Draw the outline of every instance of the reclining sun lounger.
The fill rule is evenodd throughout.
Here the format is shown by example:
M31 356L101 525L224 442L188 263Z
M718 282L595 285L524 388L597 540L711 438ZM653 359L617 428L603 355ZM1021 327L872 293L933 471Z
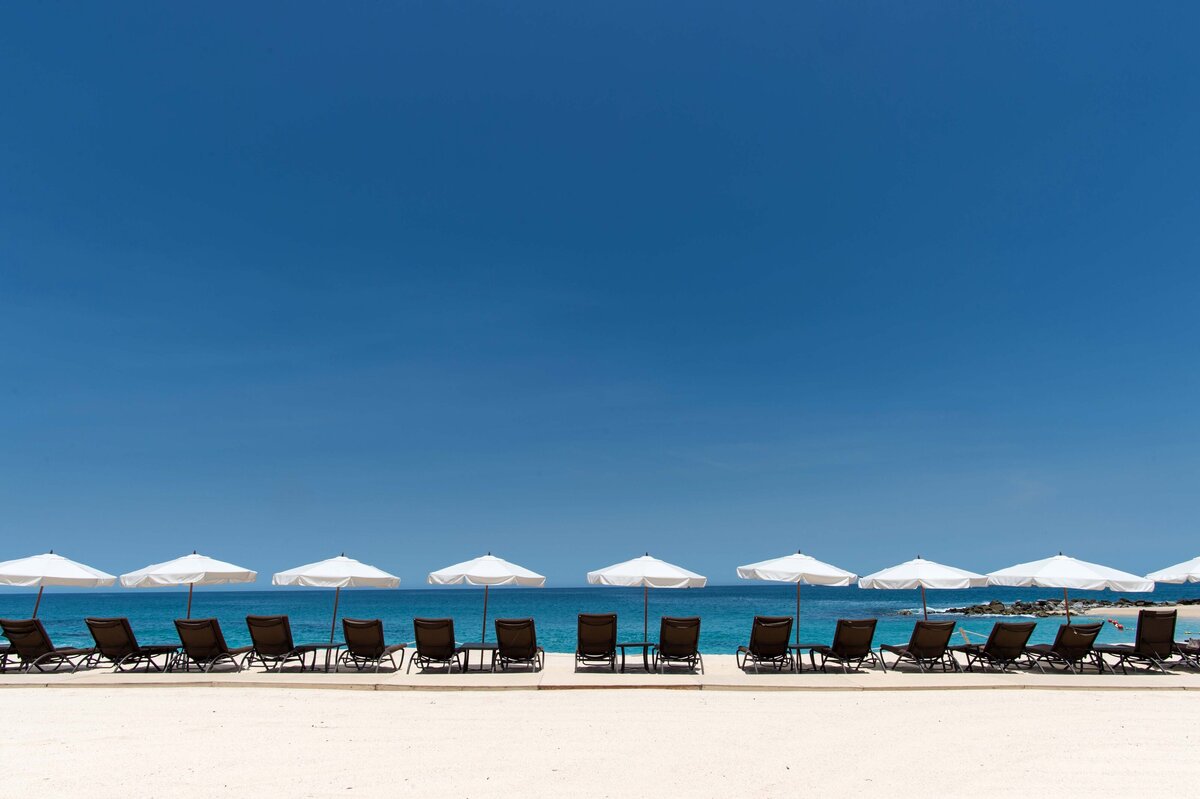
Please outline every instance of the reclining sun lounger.
M1036 622L996 622L993 627L985 644L967 644L950 647L952 652L963 653L966 657L965 670L972 671L975 664L1006 672L1011 668L1019 665L1019 661L1025 657L1025 647L1036 626Z
M539 671L544 667L544 651L537 644L536 632L534 618L522 619L495 619L494 623L497 643L496 656L496 665L506 671L510 665L524 665Z
M661 617L659 642L652 650L652 668L662 673L668 664L678 664L686 667L693 672L698 667L702 675L704 672L703 659L698 650L698 643L701 621L700 617Z
M51 670L57 671L62 665L70 666L72 671L83 667L88 657L95 651L91 648L55 647L51 641L40 619L35 618L24 620L0 620L0 628L11 644L11 651L6 659L10 660L14 654L19 658L18 669L25 672L35 669L40 672Z
M383 624L382 619L363 620L343 618L345 649L339 656L338 664L347 663L360 671L374 664L374 670L378 672L385 657L390 662L393 671L398 671L403 664L406 643L389 645L385 643ZM400 656L399 666L394 656L398 652Z
M1094 650L1102 656L1109 655L1114 656L1117 660L1116 666L1124 673L1128 673L1127 665L1131 662L1137 662L1152 666L1164 673L1169 673L1170 661L1173 655L1180 654L1180 649L1174 640L1177 617L1177 610L1161 610L1144 609L1139 612L1134 645L1124 644L1097 646Z
M1090 662L1102 674L1105 668L1103 657L1094 649L1094 643L1103 627L1103 622L1084 624L1065 624L1060 627L1052 644L1038 644L1025 646L1025 655L1044 673L1047 666L1056 671L1070 671L1074 673L1081 673L1085 665Z
M257 661L269 670L279 671L288 661L297 661L303 671L306 666L306 659L309 654L313 654L313 666L315 670L316 656L319 646L311 644L295 645L291 631L289 619L287 615L247 615L246 622L252 643L251 650L246 656L243 664L249 668Z
M881 645L879 657L885 671L889 668L883 657L883 651L897 656L891 665L891 670L895 671L900 662L912 662L922 672L938 667L943 671L956 670L961 669L949 650L949 643L956 625L955 621L916 621L908 645Z
M105 618L87 617L85 621L96 645L95 651L89 658L88 666L98 666L102 660L113 664L114 671L122 671L142 666L155 671L163 671L178 652L178 645L139 645L127 618ZM161 664L155 661L156 656L164 659Z
M834 639L831 646L820 645L809 647L810 660L815 671L818 667L823 673L827 671L826 664L831 660L842 667L843 672L848 672L851 666L856 670L861 669L863 663L869 660L873 665L879 663L879 657L872 648L873 638L878 619L851 620L839 618L835 631ZM821 655L820 665L816 661L816 655Z
M463 650L456 641L452 619L448 618L436 619L414 618L415 647L416 651L411 655L407 671L411 671L412 666L416 664L422 671L435 666L443 666L448 673L456 664L461 672L466 670L463 658Z
M789 646L793 622L792 616L754 616L749 644L745 646L740 646L735 654L735 661L739 669L745 670L748 664L759 674L759 664L768 664L777 672L786 667L791 671L795 671L795 663Z
M575 654L575 667L577 671L580 666L608 665L611 671L616 672L617 617L616 613L604 614L582 614L578 615L577 630L577 646Z
M250 646L232 648L228 647L223 636L218 620L214 618L204 619L176 619L174 623L180 638L182 651L173 659L167 670L172 671L181 668L185 671L191 671L194 665L198 671L210 672L219 664L227 662L234 666L237 671L242 671L244 657L254 649Z

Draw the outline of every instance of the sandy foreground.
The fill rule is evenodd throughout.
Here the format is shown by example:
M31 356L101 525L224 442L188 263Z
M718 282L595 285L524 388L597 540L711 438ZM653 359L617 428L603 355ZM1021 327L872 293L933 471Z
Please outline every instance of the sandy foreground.
M267 796L601 797L639 795L790 796L819 790L823 796L859 796L864 790L893 794L901 785L929 785L937 792L970 790L973 795L1027 797L1031 789L1054 796L1113 795L1183 779L1200 749L1200 692L987 691L774 693L649 690L461 692L393 692L274 689L164 688L10 688L0 693L5 719L0 756L8 796Z
M1085 615L1093 616L1136 617L1143 608L1135 607L1105 607L1086 610ZM1200 619L1200 605L1175 605L1150 608L1156 610L1176 610L1180 619Z

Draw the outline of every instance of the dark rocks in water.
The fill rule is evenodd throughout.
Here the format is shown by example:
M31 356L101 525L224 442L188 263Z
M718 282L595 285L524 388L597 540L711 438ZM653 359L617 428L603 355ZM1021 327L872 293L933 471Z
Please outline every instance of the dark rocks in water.
M972 616L984 615L1045 617L1065 614L1064 601L1043 599L1034 601L1016 601L1008 605L996 599L986 603L957 608L948 608L944 613ZM1200 598L1194 598L1157 602L1143 599L1133 600L1123 597L1116 600L1096 600L1092 599L1072 600L1070 604L1071 613L1079 613L1096 608L1111 607L1147 607L1200 604Z

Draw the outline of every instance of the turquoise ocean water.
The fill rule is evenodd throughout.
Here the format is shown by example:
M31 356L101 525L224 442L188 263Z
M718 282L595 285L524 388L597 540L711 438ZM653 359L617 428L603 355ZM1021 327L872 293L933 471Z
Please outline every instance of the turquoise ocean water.
M531 616L536 619L539 642L548 652L569 652L574 650L576 615L580 612L618 612L621 640L642 639L642 590L593 586L572 588L495 588L490 591L488 619ZM663 615L698 615L702 617L701 646L704 653L730 653L746 642L754 615L793 615L794 587L775 584L749 584L688 590L653 590L649 591L650 639L657 639L658 618ZM187 591L171 589L69 591L46 589L39 614L57 646L92 643L83 621L84 616L128 616L142 644L177 642L172 619L183 616ZM481 631L483 588L442 588L438 589L348 590L341 593L339 616L383 619L389 642L412 640L412 617L453 617L459 641L478 641ZM244 619L247 614L288 614L297 642L328 640L334 591L325 589L227 590L197 587L193 602L193 617L217 616L230 645L249 644ZM921 605L919 591L885 591L805 586L800 635L805 642L829 642L837 619L879 617L876 643L906 643ZM1051 589L988 588L958 591L928 591L931 609L987 602L1061 598L1061 593ZM0 593L0 618L27 618L32 610L34 593L7 591ZM1170 600L1200 596L1200 585L1159 586L1154 593L1125 595L1132 599ZM1135 619L1124 617L1125 631L1106 625L1101 641L1132 642ZM1034 642L1051 641L1063 618L1039 619ZM987 617L959 617L960 627L986 635L994 619ZM1177 637L1200 636L1200 620L1180 619ZM1072 592L1072 598L1115 599L1123 595L1110 592ZM916 616L901 615L905 609L918 611ZM931 618L955 618L931 612ZM494 629L488 629L488 640L494 640Z

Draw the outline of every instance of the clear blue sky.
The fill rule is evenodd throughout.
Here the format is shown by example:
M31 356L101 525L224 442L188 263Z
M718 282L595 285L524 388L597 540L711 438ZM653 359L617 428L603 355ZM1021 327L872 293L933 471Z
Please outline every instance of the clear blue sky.
M0 560L50 548L117 573L197 549L268 573L344 551L422 585L426 571L491 550L565 583L645 550L731 583L734 565L799 549L862 573L917 555L986 571L1059 551L1143 572L1200 552L1200 348L1200 11L1188 5L884 3L529 3L496 3L6 5L0 23Z

